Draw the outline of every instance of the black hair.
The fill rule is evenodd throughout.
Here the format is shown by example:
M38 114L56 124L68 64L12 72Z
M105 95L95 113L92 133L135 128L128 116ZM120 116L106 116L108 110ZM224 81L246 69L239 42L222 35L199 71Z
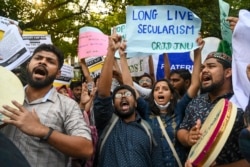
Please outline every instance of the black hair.
M51 44L44 44L46 43L39 45L34 51L32 55L32 58L37 52L44 51L51 52L55 54L57 56L59 64L59 68L60 70L63 65L64 61L64 56L62 52L55 46Z
M75 87L82 86L82 82L80 81L72 81L70 84L70 88L72 91Z
M115 96L115 94L120 90L124 89L129 90L132 94L135 100L136 100L136 94L134 89L128 85L119 85L121 86L117 86L114 90L112 94L112 98L114 102Z
M175 70L171 70L170 75L171 76L174 74L179 74L181 78L183 78L185 80L191 80L191 74L189 70L185 69L177 69Z
M177 92L171 84L167 79L161 79L157 81L153 84L152 90L150 94L150 96L148 100L149 102L149 106L151 110L155 115L159 115L160 114L160 110L155 103L154 98L154 90L156 86L156 84L162 81L166 82L171 92L173 98L170 99L170 104L167 108L166 111L167 109L167 114L171 115L173 114L179 98L179 96Z
M216 59L218 63L219 62L223 67L223 69L231 68L231 64L228 63L222 60L218 59Z

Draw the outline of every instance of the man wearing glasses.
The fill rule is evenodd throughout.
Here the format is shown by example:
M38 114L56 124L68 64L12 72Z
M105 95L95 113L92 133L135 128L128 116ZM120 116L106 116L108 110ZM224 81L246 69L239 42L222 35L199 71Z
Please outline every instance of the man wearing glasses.
M114 34L109 38L109 44L107 56L103 65L97 89L97 94L94 100L94 112L99 138L104 132L106 135L105 128L109 126L115 121L111 121L114 114L118 118L117 122L113 126L106 139L104 144L100 147L97 156L97 167L107 167L105 166L114 167L151 167L155 164L152 159L157 154L155 150L157 148L152 146L152 141L141 123L143 121L141 116L136 111L147 111L147 104L144 99L137 97L134 89L127 85L117 86L111 95L110 91L112 79L112 68L114 61L114 56L115 52L120 46L121 39L118 35Z

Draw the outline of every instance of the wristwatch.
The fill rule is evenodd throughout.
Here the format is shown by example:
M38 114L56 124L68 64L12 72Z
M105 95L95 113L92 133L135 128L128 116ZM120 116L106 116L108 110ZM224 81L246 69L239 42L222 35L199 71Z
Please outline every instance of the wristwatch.
M53 128L49 127L49 131L46 136L45 136L41 138L40 137L40 141L44 142L48 142L47 141L51 135L54 130Z

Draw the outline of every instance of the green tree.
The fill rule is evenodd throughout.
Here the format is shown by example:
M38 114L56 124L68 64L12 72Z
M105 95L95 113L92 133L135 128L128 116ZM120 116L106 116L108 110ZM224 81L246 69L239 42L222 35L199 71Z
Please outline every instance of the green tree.
M65 55L76 55L78 38L79 28L83 26L88 18L88 7L91 0L84 0L86 1L78 0L21 0L4 0L0 4L0 15L6 17L19 21L19 25L23 30L27 30L46 31L51 34L52 42L59 47L64 51ZM73 42L66 41L65 42L65 38L70 38Z

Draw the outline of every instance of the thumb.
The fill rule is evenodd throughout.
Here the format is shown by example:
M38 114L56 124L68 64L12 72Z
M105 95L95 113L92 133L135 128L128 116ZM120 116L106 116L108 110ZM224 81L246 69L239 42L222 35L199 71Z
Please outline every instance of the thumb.
M199 129L201 128L201 120L199 118L196 122L196 128Z

